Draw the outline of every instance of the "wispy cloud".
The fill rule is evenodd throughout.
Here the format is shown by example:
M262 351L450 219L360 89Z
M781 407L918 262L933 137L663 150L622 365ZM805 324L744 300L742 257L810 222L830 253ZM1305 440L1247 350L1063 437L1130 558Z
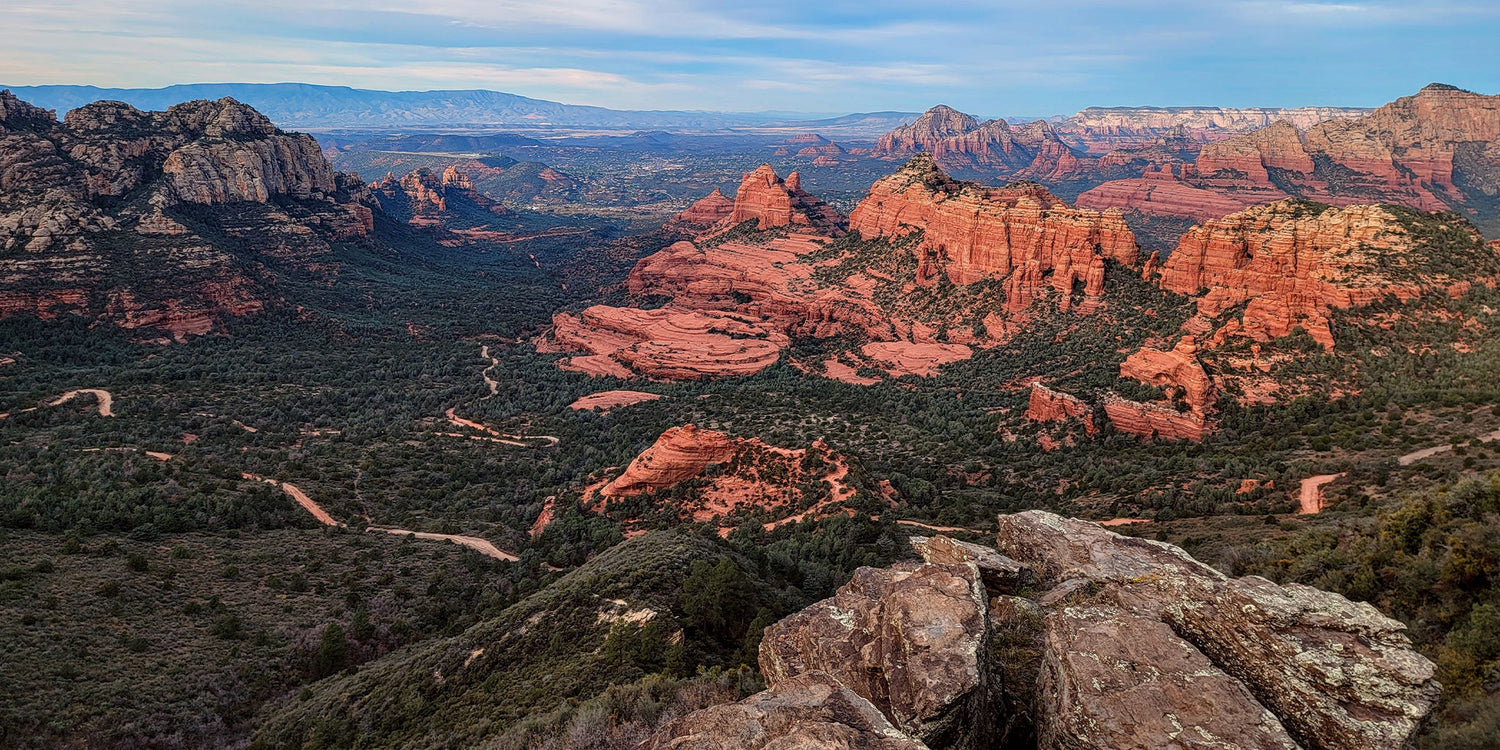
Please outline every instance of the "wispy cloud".
M1092 104L1377 104L1436 79L1483 91L1500 90L1500 67L1493 63L1492 41L1500 30L1500 4L1487 0L1068 0L978 3L961 0L796 0L424 0L219 0L9 0L0 6L7 42L0 50L0 84L83 83L124 86L210 81L301 81L375 88L494 88L544 98L617 107L829 110L920 109L940 99L982 114L1053 114Z

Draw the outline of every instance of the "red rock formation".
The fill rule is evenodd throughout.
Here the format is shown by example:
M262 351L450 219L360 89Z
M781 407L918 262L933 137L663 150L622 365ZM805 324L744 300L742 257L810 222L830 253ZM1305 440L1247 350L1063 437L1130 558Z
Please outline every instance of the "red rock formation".
M871 154L877 158L906 158L918 153L928 153L937 164L951 170L974 170L998 173L1026 179L1051 180L1062 179L1081 168L1082 164L1071 148L1061 141L1048 123L1038 120L1014 129L1006 120L996 119L980 123L972 117L940 104L931 109L913 123L896 129L882 137Z
M1120 366L1120 377L1134 379L1144 384L1165 387L1179 390L1182 399L1196 415L1205 416L1212 410L1217 396L1215 385L1198 359L1198 346L1193 336L1183 336L1172 350L1166 351L1144 348L1132 354Z
M1088 279L1097 258L1110 258L1130 266L1136 262L1138 251L1134 237L1119 214L1074 209L1039 186L1024 183L995 189L952 180L926 155L918 155L896 173L877 182L851 216L851 228L866 237L897 237L919 229L924 232L918 255L940 259L954 283L967 284L986 278L1003 278L1034 261L1036 265L1013 282L1015 299L1035 293L1041 276L1050 275L1052 287L1067 297L1075 281Z
M897 128L881 137L871 155L876 156L910 156L920 152L931 152L938 143L949 138L966 134L979 128L979 122L970 116L945 105L936 105L911 124Z
M626 390L614 390L595 393L581 397L570 404L568 408L578 411L597 411L606 413L612 409L661 399L662 395L651 393Z
M1095 435L1098 430L1093 419L1093 408L1080 398L1053 390L1039 383L1033 383L1029 400L1028 408L1025 414L1028 419L1040 422L1064 422L1074 418L1083 421L1087 435Z
M691 380L707 377L754 374L775 363L789 341L785 335L742 316L727 313L666 308L647 310L596 305L579 314L559 313L554 316L551 341L556 351L585 352L561 363L564 368L596 375L627 378L637 374L664 379Z
M719 522L722 534L739 524L747 513L760 515L768 529L792 521L842 512L842 504L854 498L855 490L848 484L849 462L819 439L803 450L775 447L753 438L738 438L688 425L667 429L650 448L639 455L619 476L608 482L601 482L585 490L585 500L608 512L608 501L664 491L689 480L699 480L685 492L675 492L660 499L673 503L680 517L698 522ZM807 497L802 488L810 485L818 488L816 499ZM630 526L640 519L622 516L621 520ZM711 464L722 468L710 475L704 473Z
M1310 174L1314 171L1313 161L1303 148L1300 134L1294 126L1283 120L1261 129L1236 138L1205 146L1197 158L1197 172L1207 180L1222 172L1233 173L1236 179L1247 179L1259 186L1274 188L1268 170L1275 169Z
M1248 188L1231 192L1221 192L1193 185L1172 173L1150 172L1141 177L1108 181L1078 195L1077 207L1101 211L1107 210L1134 211L1149 215L1206 221L1256 205L1281 199L1286 196L1281 190Z
M1262 342L1287 335L1299 325L1326 347L1332 348L1334 340L1328 317L1329 309L1364 305L1391 294L1405 299L1427 290L1445 290L1464 280L1437 269L1415 274L1422 254L1414 251L1413 238L1401 222L1387 209L1371 206L1320 209L1294 200L1249 209L1193 228L1184 237L1162 270L1161 287L1184 294L1198 295L1199 314L1212 318L1241 303L1248 303L1243 316L1218 334L1218 339L1237 334Z
M1180 412L1164 404L1134 402L1111 394L1104 397L1103 406L1107 416L1117 430L1145 438L1200 441L1212 430L1203 416L1190 412Z
M844 217L835 210L801 188L799 173L793 172L783 181L768 164L744 175L728 220L724 223L726 227L735 226L745 221L758 220L760 230L791 226L804 227L823 233L834 235L841 234Z
M369 186L383 211L414 226L457 231L483 230L483 220L508 212L503 206L477 191L468 175L456 165L450 165L440 175L424 168L409 172L398 180L389 174Z
M1204 147L1193 165L1136 178L1103 183L1080 196L1078 205L1096 208L1115 207L1151 214L1208 220L1249 206L1294 196L1336 205L1392 203L1429 211L1460 207L1474 214L1491 210L1494 185L1500 184L1500 96L1483 96L1436 83L1360 117L1332 119L1308 126L1304 138L1293 123L1281 122Z
M687 479L700 475L708 465L727 462L740 450L737 441L722 433L709 430L700 430L691 424L670 428L664 432L653 445L634 459L624 472L600 491L604 497L623 497L672 486Z
M709 195L699 200L688 208L674 216L667 227L692 232L702 232L728 219L734 211L734 201L723 195L716 187Z

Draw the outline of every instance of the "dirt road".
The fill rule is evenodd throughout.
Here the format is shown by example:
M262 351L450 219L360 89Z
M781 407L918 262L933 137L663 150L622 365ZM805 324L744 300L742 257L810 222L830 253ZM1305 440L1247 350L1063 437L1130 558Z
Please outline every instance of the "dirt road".
M1398 464L1402 466L1408 466L1418 461L1454 450L1454 444L1444 444L1414 451L1398 458ZM1471 441L1462 445L1469 445L1475 442L1484 443L1500 440L1500 429L1480 436Z
M100 389L78 389L67 391L56 399L46 404L48 407L61 405L80 395L92 395L96 397L99 416L110 417L115 416L112 408L113 398L110 392ZM13 412L17 414L36 411L39 407L31 407ZM0 420L9 417L12 413L0 413Z
M1323 509L1323 497L1322 486L1344 476L1344 473L1311 476L1301 481L1300 490L1300 505L1299 514L1317 514Z
M547 435L514 435L501 433L481 423L463 418L456 415L455 408L449 408L445 413L446 418L453 424L482 431L496 438L501 438L500 442L504 442L521 447L526 447L525 443L516 441L538 440L547 442L549 446L557 446L560 441L558 437Z
M489 391L488 395L480 400L486 400L497 395L498 389L498 382L490 376L489 371L498 365L498 360L489 354L489 349L487 345L482 345L481 352L481 356L490 361L490 365L481 371L481 376L485 383Z
M58 406L80 395L94 395L97 400L97 407L99 415L105 417L114 417L112 408L113 398L111 392L100 389L78 389L67 391L55 400L49 403L48 406Z
M318 505L304 492L299 488L292 484L246 472L242 472L241 476L248 480L265 482L277 486L324 525L332 526L345 527L344 523L338 521Z
M467 547L492 558L514 562L519 560L518 556L498 548L488 541L478 537L459 535L452 535L423 532L415 532L397 528L370 526L367 530L371 532L382 532L398 535L411 535L420 539L451 542Z
M495 546L490 542L479 537L421 532L416 532L393 527L369 526L366 531L403 535L412 535L419 539L452 542L472 549L492 558L509 561L519 561L518 556ZM248 480L265 482L277 486L321 523L328 526L347 527L344 523L338 521L323 509L296 485L242 471L241 477Z

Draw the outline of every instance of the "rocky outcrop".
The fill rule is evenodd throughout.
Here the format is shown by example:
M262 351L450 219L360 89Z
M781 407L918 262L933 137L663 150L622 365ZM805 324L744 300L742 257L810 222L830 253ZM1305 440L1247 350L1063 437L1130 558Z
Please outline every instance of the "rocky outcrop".
M703 232L728 219L734 211L734 201L724 195L716 187L709 195L699 200L687 209L677 214L668 224L668 228L695 234Z
M1476 232L1445 247L1428 247L1414 235L1409 225L1418 219L1378 206L1325 207L1290 200L1246 210L1190 229L1162 268L1160 284L1165 289L1198 297L1198 314L1210 319L1244 303L1244 312L1217 332L1215 340L1238 335L1262 342L1281 337L1300 327L1327 348L1335 344L1329 311L1360 306L1388 296L1406 299L1428 291L1458 291L1462 282L1495 278L1494 256L1486 252ZM1446 219L1420 219L1435 226L1444 222L1464 224L1457 216Z
M844 504L853 499L855 491L848 481L849 462L819 439L806 448L787 448L769 445L758 439L735 437L689 425L670 428L614 478L597 482L584 490L585 501L631 529L644 519L631 511L614 512L610 502L645 495L661 509L669 508L683 521L718 524L722 536L752 518L768 529L796 520L811 519L846 512ZM639 502L625 507L640 508Z
M626 280L627 290L639 297L671 297L671 305L650 309L599 306L554 316L554 328L542 343L543 350L583 353L560 362L563 367L599 375L684 379L752 374L774 364L795 337L867 339L843 356L894 375L929 376L944 364L970 358L973 349L967 344L937 341L939 330L886 309L876 300L876 282L861 274L852 274L841 284L822 284L817 277L820 267L808 258L823 249L826 238L802 233L784 237L695 243L682 241L639 261ZM833 359L825 369L833 377L847 366Z
M919 155L894 174L877 182L851 215L850 228L865 237L899 237L919 229L924 235L916 251L932 276L941 268L955 283L966 284L988 278L1014 277L1008 288L1011 309L1022 309L1036 295L1043 279L1063 297L1065 306L1071 299L1075 282L1092 280L1092 294L1102 293L1104 258L1134 266L1138 252L1134 237L1119 214L1073 209L1036 184L1018 184L996 189L950 179L929 156Z
M956 565L973 564L978 570L987 591L991 596L1002 596L1012 592L1030 588L1037 583L1035 572L1030 568L988 547L961 541L940 535L933 537L912 536L908 540L909 544L925 562L940 565Z
M877 158L906 158L919 153L929 154L936 163L949 170L970 170L1035 180L1063 180L1081 168L1082 162L1069 146L1062 141L1047 122L1038 120L1015 128L1000 118L979 123L975 118L940 104L929 110L913 123L893 130L881 138L870 154Z
M793 171L784 181L768 164L744 175L728 219L721 223L725 229L754 219L762 230L784 227L798 227L834 236L842 234L844 217L831 207L802 189L799 174Z
M1081 420L1087 434L1093 435L1099 432L1093 418L1093 407L1078 397L1050 389L1040 383L1033 383L1025 416L1032 421L1043 422L1064 422L1074 419Z
M703 472L708 465L726 462L737 453L739 445L726 434L710 430L700 430L692 424L671 428L664 432L653 445L634 459L622 474L603 488L600 492L609 498L636 495L649 490L669 487Z
M540 350L583 353L560 361L562 368L598 376L629 378L639 375L666 380L695 380L700 378L755 374L776 363L790 341L785 335L750 318L730 313L675 308L639 309L596 305L577 313L555 313L552 329Z
M1118 535L1091 523L1030 511L1000 518L999 550L1034 569L1052 589L1038 599L1046 613L1047 643L1040 711L1043 739L1090 727L1090 747L1154 747L1165 741L1159 731L1208 747L1301 747L1329 750L1403 747L1433 707L1439 692L1432 663L1413 651L1401 625L1368 605L1298 584L1281 586L1257 577L1231 579L1170 545ZM1120 668L1105 682L1091 654L1107 658L1106 664L1150 664L1163 678L1133 684L1129 668ZM1178 720L1169 726L1158 723L1164 715Z
M1136 380L1144 384L1168 388L1172 399L1186 404L1196 416L1206 416L1213 408L1217 395L1215 385L1198 358L1199 348L1194 336L1183 336L1170 351L1143 348L1132 354L1121 364L1119 376Z
M871 726L869 713L849 711L856 695L891 725L882 737L923 741L925 746L945 750L1037 747L1043 750L1358 750L1406 748L1439 696L1432 663L1413 651L1401 625L1370 606L1297 584L1279 585L1258 577L1229 578L1172 545L1118 535L1095 524L1032 511L998 517L997 550L941 537L912 540L927 562L905 562L884 570L862 568L835 595L765 629L759 662L770 689L737 704L702 710L670 724L643 746L663 747L676 738L694 738L686 747L759 747L760 737L826 731L829 709L848 712L844 725ZM758 707L787 704L802 708L772 726ZM992 637L1005 648L1004 664L991 651ZM839 730L852 739L863 730Z
M508 213L504 206L479 192L466 172L455 165L450 165L439 174L425 168L415 170L398 179L389 173L369 186L382 211L413 226L442 230L463 230L484 229L487 221L496 216Z
M1115 394L1106 394L1101 404L1109 421L1117 430L1143 438L1155 439L1200 441L1213 430L1205 416L1189 411L1181 411L1165 403L1156 402L1144 403L1122 398Z
M169 340L210 332L226 317L254 313L274 302L263 277L262 264L245 256L251 253L312 268L333 242L364 237L374 224L362 183L334 173L311 136L281 132L255 110L232 100L187 102L161 112L142 112L120 102L97 102L69 112L60 124L50 112L33 107L4 92L0 94L0 252L25 251L0 262L0 314L85 315L141 331L142 337Z
M928 110L911 124L896 128L881 137L872 152L874 156L891 156L908 157L920 152L931 152L936 145L947 139L975 131L979 128L979 122L971 116L944 105L937 105Z
M767 690L735 703L707 708L668 723L638 747L643 750L778 750L795 748L799 750L928 750L926 745L901 733L867 700L826 673L810 672L785 680Z
M992 718L986 710L989 668L986 662L987 600L977 568L970 564L949 565L901 563L887 570L861 568L831 599L820 602L767 628L760 648L760 669L771 688L808 672L824 672L873 704L894 726L934 747L977 747L979 739L987 736Z
M1360 117L1331 118L1315 124L1283 121L1203 147L1195 162L1163 167L1140 177L1105 183L1081 194L1078 205L1096 208L1113 207L1150 214L1209 220L1236 210L1293 196L1335 205L1390 203L1427 211L1457 209L1476 217L1491 214L1500 194L1500 96L1483 96L1436 83Z

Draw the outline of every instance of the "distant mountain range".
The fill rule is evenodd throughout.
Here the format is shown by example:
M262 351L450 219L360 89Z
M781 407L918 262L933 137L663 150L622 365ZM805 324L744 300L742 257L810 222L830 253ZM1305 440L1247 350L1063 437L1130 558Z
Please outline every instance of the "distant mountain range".
M873 136L916 118L918 113L888 112L857 114L828 119L813 114L801 119L784 113L731 113L696 111L631 111L565 104L488 90L412 91L392 92L295 83L259 84L221 83L177 85L154 89L120 89L67 85L9 87L17 96L36 105L62 113L98 100L119 100L148 111L159 111L186 100L232 98L256 108L280 127L302 129L357 129L492 127L527 129L585 128L630 130L651 129L706 131L753 127L794 127L800 124L865 129Z

